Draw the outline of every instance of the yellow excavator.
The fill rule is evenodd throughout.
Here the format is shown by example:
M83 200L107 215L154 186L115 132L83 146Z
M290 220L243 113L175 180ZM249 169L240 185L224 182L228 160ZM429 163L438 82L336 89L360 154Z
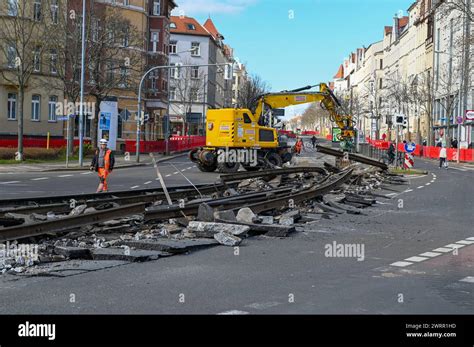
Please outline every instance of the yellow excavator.
M207 111L206 130L206 146L193 149L189 154L190 160L196 163L199 169L204 172L212 172L217 170L222 173L230 173L238 171L241 164L248 171L257 170L268 165L279 166L292 159L291 146L287 145L284 139L278 137L276 126L276 119L273 115L272 110L289 106L313 102L320 102L321 107L329 113L331 119L341 130L340 139L344 150L351 150L355 132L354 132L352 116L343 114L342 107L337 98L325 83L320 83L318 91L308 91L316 86L309 86L289 91L261 95L258 99L255 110L231 108L211 110Z

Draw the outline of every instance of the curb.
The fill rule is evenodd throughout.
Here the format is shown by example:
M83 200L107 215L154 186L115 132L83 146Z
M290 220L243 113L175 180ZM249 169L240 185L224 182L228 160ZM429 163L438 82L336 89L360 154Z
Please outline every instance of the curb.
M85 166L81 168L77 167L78 168L48 168L37 170L30 170L24 172L57 172L80 171L89 171L88 166ZM147 163L141 163L129 164L118 166L115 167L114 170L138 167L153 165L152 161ZM158 159L155 161L158 163L166 161L177 158L182 156L187 155L187 150L186 152L182 152ZM14 169L14 167L11 168Z

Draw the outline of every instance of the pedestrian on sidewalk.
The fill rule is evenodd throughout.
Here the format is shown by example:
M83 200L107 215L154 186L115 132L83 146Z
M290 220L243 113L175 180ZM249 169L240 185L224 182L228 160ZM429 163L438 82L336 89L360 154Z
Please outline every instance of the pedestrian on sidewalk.
M95 154L91 163L90 170L98 171L99 181L99 185L96 192L108 192L107 178L114 168L115 160L113 152L107 146L107 139L100 139L100 148L96 149Z
M447 151L445 146L444 146L440 149L439 158L440 162L439 164L439 168L442 168L443 166L443 164L445 168L448 169L447 156Z
M314 134L311 139L311 140L313 147L314 148L315 148L317 141L317 139Z

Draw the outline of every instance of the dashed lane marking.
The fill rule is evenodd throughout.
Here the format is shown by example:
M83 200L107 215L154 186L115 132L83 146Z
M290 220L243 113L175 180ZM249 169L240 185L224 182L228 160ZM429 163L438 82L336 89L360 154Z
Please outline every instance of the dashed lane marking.
M178 174L180 172L177 171L172 174Z
M403 192L411 192L414 190L410 189L408 189Z
M10 181L6 182L0 182L0 184L11 184L20 183L20 181Z
M459 170L460 171L465 172L469 170L466 169L454 167L451 167L451 169Z
M172 174L168 174L164 177L170 177L171 175ZM158 179L159 178L155 179L158 180Z
M132 186L131 189L135 189L139 187L140 186Z
M84 175L87 175L93 173L91 172L85 172L80 174Z
M399 267L405 267L409 265L411 265L414 263L403 261L397 261L399 262L395 262L389 265Z
M396 193L388 193L390 194L386 194L386 196L392 196L398 194Z
M147 185L151 183L152 183L152 181L148 181L143 184Z
M427 252L420 254L420 256L427 257L435 257L441 255L441 253L430 252Z
M465 247L465 245L455 244L450 244L443 247L447 248L449 247L453 249Z
M188 170L192 169L191 165L190 167L187 167ZM194 165L194 167L195 167L195 166Z
M455 242L458 244L469 245L474 244L474 241L466 240L463 240Z
M437 252L445 253L450 252L454 249L450 248L446 248L443 247L435 249L432 251Z
M46 180L50 178L46 177L40 177L42 178L38 178L30 179L33 181Z
M417 189L421 189L425 187L424 186L421 186L417 187Z
M246 311L234 310L229 310L231 311L227 311L216 314L219 315L245 315L250 313Z
M58 177L62 178L67 177L71 177L74 175L70 174L66 174L68 175L59 175Z
M474 237L469 237L467 238L465 239L467 240L474 241Z
M414 256L413 257L407 258L406 257L405 261L414 262L420 262L428 259L430 259L426 257Z
M429 182L424 185L427 186L428 186L432 183Z
M464 278L458 281L470 283L474 283L474 276L468 276Z

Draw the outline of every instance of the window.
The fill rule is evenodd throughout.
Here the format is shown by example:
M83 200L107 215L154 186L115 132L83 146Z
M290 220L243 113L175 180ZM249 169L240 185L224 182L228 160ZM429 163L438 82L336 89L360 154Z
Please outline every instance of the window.
M53 74L57 74L57 65L58 55L56 50L51 50L50 59L50 72Z
M170 41L169 48L169 53L172 54L176 54L177 52L177 41Z
M199 96L198 93L198 89L196 88L191 88L190 93L190 100L196 102L200 101L198 99Z
M383 59L380 59L380 69L383 69Z
M52 0L51 5L51 14L52 22L55 24L59 23L58 22L58 16L59 8L58 1L60 0Z
M152 52L156 52L158 51L159 33L158 31L155 31L151 32L151 50Z
M18 16L18 0L8 0L8 5L7 3L8 9L8 15L11 16Z
M9 68L15 68L16 66L16 47L13 45L9 45L7 51L7 63Z
M153 15L158 16L162 13L161 12L160 0L154 0L153 3Z
M157 71L152 71L154 72L150 73L150 77L149 78L151 82L151 87L150 87L153 92L156 92L157 88L157 81L158 75Z
M180 78L181 73L180 70L181 63L173 63L169 64L172 66L176 66L176 68L170 68L171 79L172 78L176 79Z
M122 46L124 47L128 47L129 45L129 36L130 38L129 28L127 27L126 26L123 30L122 42Z
M33 16L35 21L41 21L41 6L42 8L41 0L34 0L33 12L34 14Z
M120 73L120 77L121 81L120 86L124 88L127 87L128 87L128 79L129 71L127 67L123 66L122 65Z
M7 108L8 106L7 113L7 119L10 120L16 120L16 116L17 98L17 94L15 93L8 93L8 99Z
M169 99L172 100L176 100L176 89L175 87L171 87L170 90Z
M123 4L125 5L123 6L129 6L130 4L129 0L124 0Z
M187 23L186 25L188 30L196 30L196 29L195 25L191 23Z
M33 95L32 98L32 105L31 120L34 121L39 121L40 119L40 103L41 97L38 95Z
M108 83L112 83L114 79L114 63L112 62L108 62L107 64L106 79Z
M244 123L248 124L252 123L251 119L247 113L244 113L243 115L244 119Z
M383 79L380 79L379 82L379 89L382 89L383 87Z
M170 22L170 29L176 29L177 27L176 23L174 22Z
M195 66L191 68L191 78L194 79L198 79L199 77L199 67Z
M100 20L96 18L94 18L92 22L92 40L93 42L97 42L99 39L99 32Z
M200 56L200 43L198 42L192 42L191 45L191 55L194 56Z
M51 122L55 122L57 121L56 114L56 103L57 105L58 97L56 96L51 96L49 100L48 107L48 121Z
M33 68L34 72L39 72L41 69L41 62L40 51L40 47L37 46L33 54Z

